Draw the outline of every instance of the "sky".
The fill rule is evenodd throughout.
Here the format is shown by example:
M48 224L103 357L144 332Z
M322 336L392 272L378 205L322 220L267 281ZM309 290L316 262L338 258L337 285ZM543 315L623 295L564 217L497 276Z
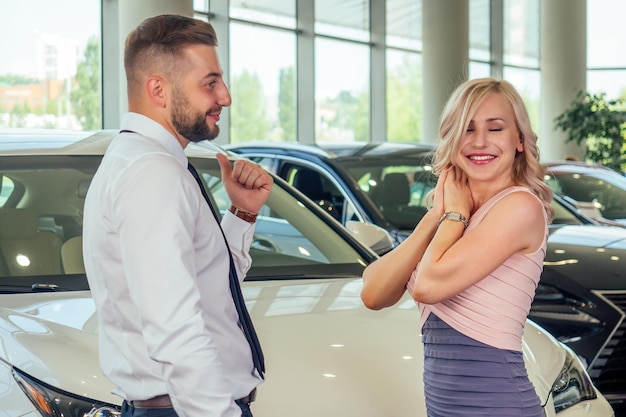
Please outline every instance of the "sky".
M0 38L2 42L0 49L0 74L21 74L34 75L36 41L37 33L46 34L55 34L81 40L81 45L85 45L90 36L99 34L100 24L100 0L0 0Z

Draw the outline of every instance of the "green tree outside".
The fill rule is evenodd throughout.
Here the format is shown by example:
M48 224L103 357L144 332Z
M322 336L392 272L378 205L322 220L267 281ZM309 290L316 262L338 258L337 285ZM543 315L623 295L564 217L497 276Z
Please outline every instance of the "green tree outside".
M280 70L279 79L278 115L278 122L280 129L280 140L293 142L297 141L296 119L295 78L295 68L292 66Z
M2 103L0 103L0 113L8 113L8 122L7 127L25 127L26 123L26 116L31 113L31 107L25 102L15 104L12 109L10 109ZM6 74L4 75L0 75L0 85L5 86L18 86L38 84L41 82L40 81L31 77L27 77L20 75Z
M230 108L231 124L231 143L238 143L255 140L265 140L268 136L268 128L270 124L266 115L266 105L263 93L260 79L256 73L251 73L245 70L241 74L234 76L231 82L231 88L232 104Z
M88 130L100 129L102 125L101 82L100 47L99 41L95 36L89 39L85 52L83 61L78 65L74 83L76 87L70 94L70 101L72 105L72 110L80 123L83 129Z
M388 72L387 81L387 140L394 142L418 142L422 141L421 135L422 125L422 71L421 64L408 56L404 56L402 64ZM429 138L431 142L437 138Z
M324 128L317 132L318 140L323 141L338 141L351 139L357 141L367 141L369 133L369 92L362 92L355 96L353 91L346 90L342 90L333 98L325 100L320 106L326 110L330 117L324 120Z
M19 85L27 85L38 84L40 81L34 78L20 75L6 74L4 75L0 75L0 85L16 86Z
M363 92L358 96L353 116L353 122L354 140L357 142L368 142L370 134L370 105L368 92Z
M566 141L573 141L580 145L585 141L586 153L586 159L618 171L626 170L626 119L625 115L626 103L623 99L608 100L605 93L595 94L579 91L569 107L555 119L555 127L568 135Z
M20 128L26 127L26 116L32 113L31 109L27 102L24 101L16 105L11 113L11 117L10 126Z

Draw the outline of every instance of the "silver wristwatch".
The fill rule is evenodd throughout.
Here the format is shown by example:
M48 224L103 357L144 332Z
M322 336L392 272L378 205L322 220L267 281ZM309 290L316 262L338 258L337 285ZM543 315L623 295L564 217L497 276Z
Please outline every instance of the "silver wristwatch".
M465 228L469 227L469 223L466 217L457 212L445 212L441 217L438 223L438 227L444 220L449 220L463 223Z

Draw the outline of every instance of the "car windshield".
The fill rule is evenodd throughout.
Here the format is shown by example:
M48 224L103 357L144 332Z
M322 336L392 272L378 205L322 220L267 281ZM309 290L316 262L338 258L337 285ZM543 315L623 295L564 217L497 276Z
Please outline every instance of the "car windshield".
M599 210L602 217L612 220L621 219L626 219L626 177L623 176L613 171L602 169L596 169L596 170L584 172L563 172L555 171L551 173L547 181L556 193L570 197L578 202L586 202L591 203Z
M387 221L400 230L409 230L414 228L427 210L428 193L436 186L436 178L432 172L432 168L428 163L416 164L415 159L406 161L395 159L369 159L365 158L357 161L341 162L342 167L353 177L362 192L367 195L378 208Z
M374 202L386 220L400 230L413 230L427 210L430 191L435 187L437 179L433 173L431 165L425 161L421 164L415 164L415 158L409 160L395 159L368 159L364 158L358 161L342 162L341 166L356 180L360 190ZM551 205L555 210L555 217L552 224L560 225L582 224L582 220L573 213L572 208L568 208L559 201L553 200Z
M23 291L50 291L87 289L82 260L82 216L84 199L91 180L100 162L101 156L0 156L0 292ZM321 216L312 209L310 203L300 201L277 183L266 204L260 211L251 248L252 267L246 279L253 280L300 277L304 276L315 277L359 276L365 265L374 257L370 252L350 240L344 228L339 229L328 216ZM212 158L191 158L222 215L230 204L220 178L220 171L216 160Z

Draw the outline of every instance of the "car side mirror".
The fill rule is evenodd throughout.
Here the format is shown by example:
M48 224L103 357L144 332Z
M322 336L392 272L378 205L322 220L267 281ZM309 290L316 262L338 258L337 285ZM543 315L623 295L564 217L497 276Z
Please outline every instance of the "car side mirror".
M394 245L391 235L384 229L373 224L357 221L346 221L346 228L362 243L370 248L379 255L386 253L392 249Z

